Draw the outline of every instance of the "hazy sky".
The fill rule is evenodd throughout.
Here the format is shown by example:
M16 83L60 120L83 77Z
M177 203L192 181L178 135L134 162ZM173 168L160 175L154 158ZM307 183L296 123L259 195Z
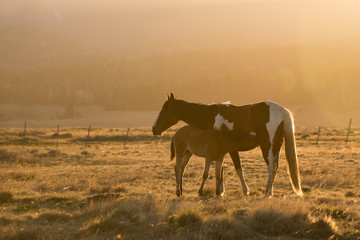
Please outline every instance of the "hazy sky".
M40 29L50 34L58 34L59 38L63 38L86 47L91 47L103 50L123 52L128 55L158 51L190 49L203 47L224 48L254 45L283 45L296 43L335 44L339 41L353 42L360 37L360 1L351 0L347 1L333 0L301 0L228 0L224 1L216 0L188 0L184 1L176 0L158 0L154 1L142 0L112 0L102 1L98 0L60 1L37 0L33 1L4 1L0 1L0 28L2 32L12 27ZM41 33L38 37L41 42Z

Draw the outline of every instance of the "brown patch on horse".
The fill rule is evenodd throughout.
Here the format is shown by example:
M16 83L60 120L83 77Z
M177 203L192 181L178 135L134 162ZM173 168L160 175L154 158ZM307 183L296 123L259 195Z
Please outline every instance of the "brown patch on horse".
M279 153L281 147L283 143L284 137L284 125L283 120L278 127L275 133L275 135L273 141L273 146L272 151L273 149L273 155L277 155L275 154Z

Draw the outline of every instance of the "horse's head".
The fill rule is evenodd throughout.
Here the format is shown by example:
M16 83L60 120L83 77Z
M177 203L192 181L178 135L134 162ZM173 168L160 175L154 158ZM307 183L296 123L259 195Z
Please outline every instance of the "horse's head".
M178 122L179 120L176 113L175 108L175 99L173 93L170 93L170 95L167 95L167 100L163 105L158 117L155 121L153 126L152 129L154 135L161 135L162 132L166 130L170 127Z

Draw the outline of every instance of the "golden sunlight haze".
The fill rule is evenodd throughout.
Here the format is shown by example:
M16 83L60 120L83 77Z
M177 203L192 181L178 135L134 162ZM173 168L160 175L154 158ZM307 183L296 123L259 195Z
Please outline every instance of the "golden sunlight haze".
M357 109L360 69L360 18L358 11L360 3L356 1L287 1L283 0L231 1L143 1L36 1L2 1L0 9L0 104L13 104L98 105L107 110L158 110L167 92L173 91L180 97L205 103L219 102L230 100L235 104L243 104L269 99L296 108L306 108L350 116L357 115Z

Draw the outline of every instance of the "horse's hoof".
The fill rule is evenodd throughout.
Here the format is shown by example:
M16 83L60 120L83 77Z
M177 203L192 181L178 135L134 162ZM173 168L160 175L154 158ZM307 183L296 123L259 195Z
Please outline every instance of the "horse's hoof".
M203 191L198 191L198 195L201 196L203 196Z
M217 192L216 195L221 198L225 197L224 196L224 192L221 193Z
M272 194L269 194L265 195L264 199L270 199L274 196Z
M248 191L246 192L244 192L244 196L246 197L250 195L250 192Z

